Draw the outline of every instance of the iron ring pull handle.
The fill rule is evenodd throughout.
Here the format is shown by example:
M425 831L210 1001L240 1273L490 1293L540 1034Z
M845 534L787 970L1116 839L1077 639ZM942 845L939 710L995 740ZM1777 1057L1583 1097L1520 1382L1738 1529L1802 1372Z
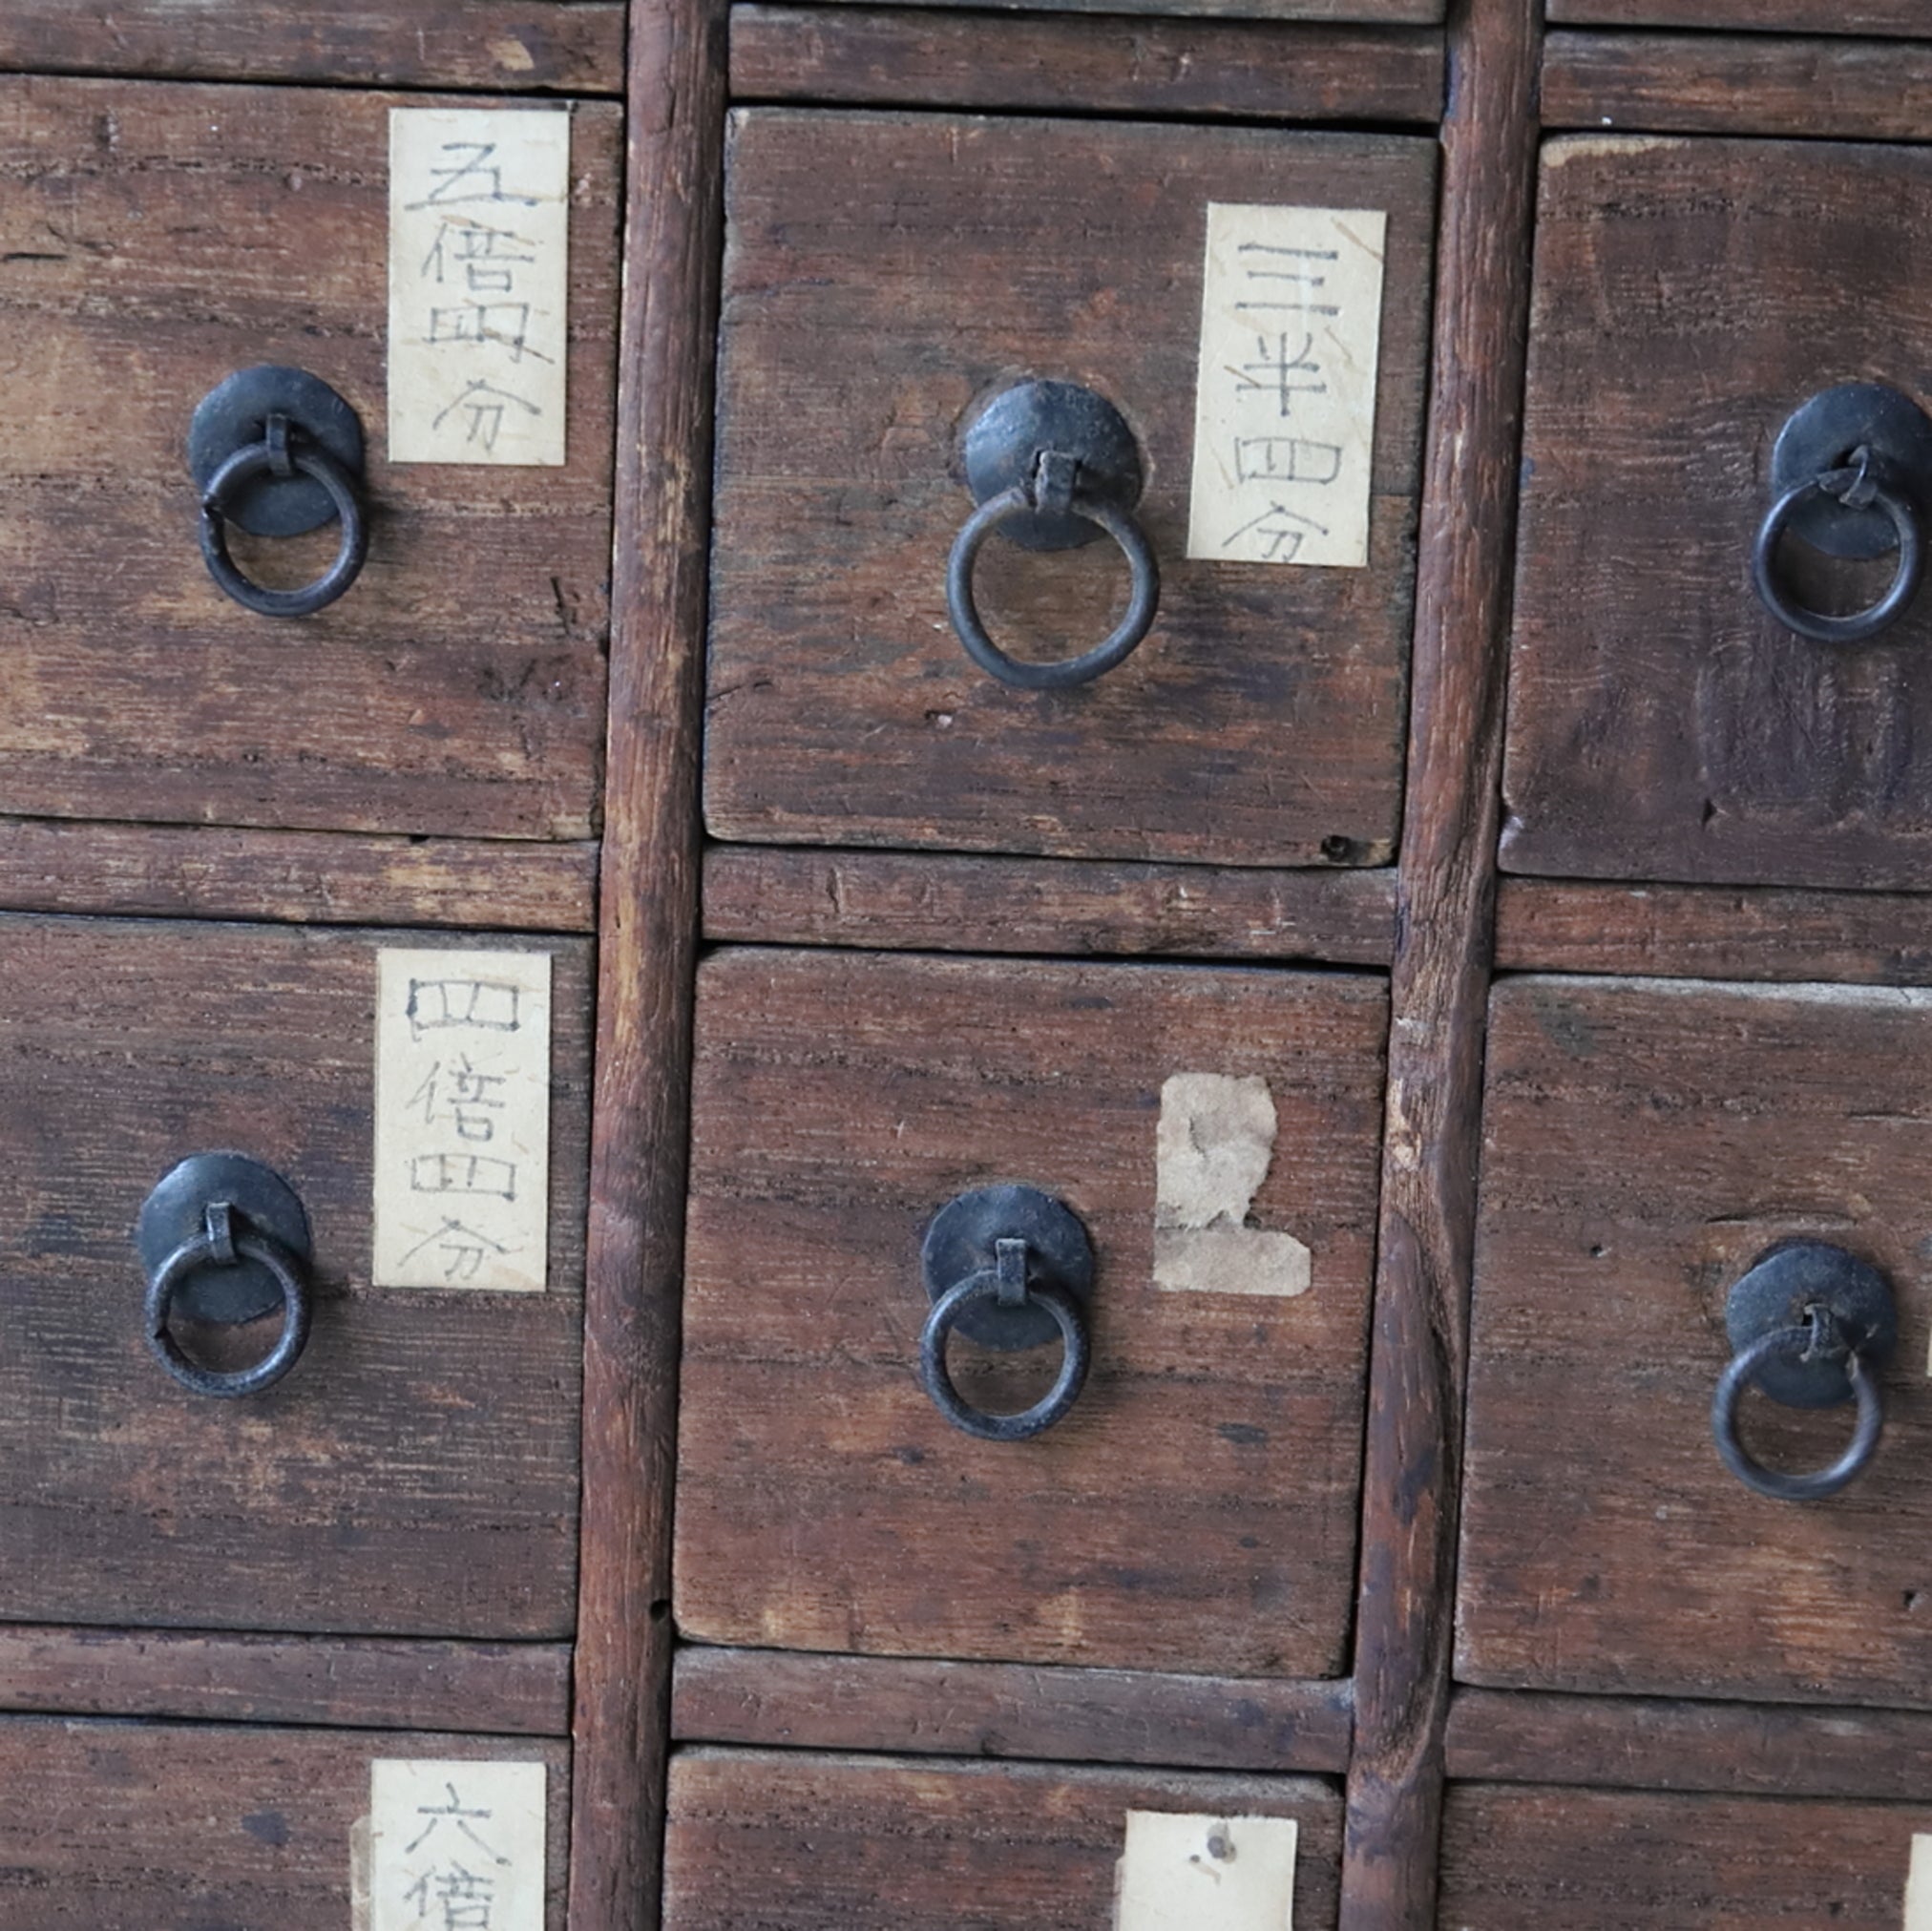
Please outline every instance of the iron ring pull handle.
M1770 1469L1750 1454L1738 1436L1736 1413L1743 1391L1756 1373L1776 1355L1801 1358L1813 1352L1819 1325L1830 1325L1829 1314L1811 1326L1779 1329L1763 1335L1732 1359L1718 1382L1712 1404L1712 1429L1721 1458L1730 1471L1748 1486L1772 1499L1797 1501L1822 1500L1840 1492L1867 1466L1875 1451L1883 1426L1882 1401L1878 1383L1857 1353L1848 1353L1843 1359L1858 1400L1858 1420L1853 1439L1838 1459L1824 1469L1797 1474Z
M1894 486L1885 460L1860 446L1843 466L1826 471L1785 491L1772 505L1758 531L1753 557L1754 584L1766 608L1788 629L1816 642L1844 645L1869 640L1896 621L1916 598L1923 573L1923 536L1918 506L1902 488ZM1891 521L1897 543L1897 561L1890 585L1875 602L1853 614L1830 615L1793 601L1780 581L1777 561L1778 547L1795 515L1815 494L1837 500L1849 509L1880 508Z

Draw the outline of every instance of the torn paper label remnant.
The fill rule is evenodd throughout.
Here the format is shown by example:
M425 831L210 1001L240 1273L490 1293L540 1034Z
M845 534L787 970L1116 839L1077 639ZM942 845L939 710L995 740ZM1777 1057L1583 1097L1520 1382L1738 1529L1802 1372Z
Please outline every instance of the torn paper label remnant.
M1299 1826L1293 1818L1128 1812L1124 1846L1117 1873L1115 1931L1292 1931L1292 1900Z

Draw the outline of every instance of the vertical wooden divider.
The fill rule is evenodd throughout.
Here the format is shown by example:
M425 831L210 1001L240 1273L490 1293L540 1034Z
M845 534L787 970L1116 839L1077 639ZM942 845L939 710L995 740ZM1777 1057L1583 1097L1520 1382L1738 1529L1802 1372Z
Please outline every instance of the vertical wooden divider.
M1414 647L1407 804L1400 853L1377 1284L1374 1318L1355 1665L1356 1723L1344 1861L1341 1931L1431 1931L1453 1627L1457 1518L1484 1020L1492 934L1503 697L1533 208L1541 0L1458 0L1452 9L1434 356Z
M580 1574L576 1679L569 1921L575 1931L649 1931L659 1921L672 1627L668 1597L693 972L698 919L699 763L707 559L712 386L726 77L724 0L635 0L630 12L624 276L620 333L609 723L600 895L596 1096L585 1312Z

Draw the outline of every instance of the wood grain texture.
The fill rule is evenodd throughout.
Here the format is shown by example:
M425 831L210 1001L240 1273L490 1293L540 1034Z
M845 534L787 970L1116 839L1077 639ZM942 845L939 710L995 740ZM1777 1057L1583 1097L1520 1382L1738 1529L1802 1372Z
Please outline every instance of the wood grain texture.
M1544 147L1538 222L1507 762L1504 867L1517 871L1685 881L1918 890L1932 858L1932 682L1918 672L1932 613L1924 601L1870 648L1834 652L1789 634L1762 609L1750 583L1750 551L1767 507L1772 442L1790 411L1816 389L1857 376L1920 388L1907 351L1923 313L1918 237L1932 237L1932 151L1918 147L1576 136Z
M1417 137L921 115L813 114L772 108L736 114L729 169L706 763L706 823L724 838L1260 865L1386 862L1396 833L1434 201L1434 144ZM1368 569L1319 569L1184 561L1207 205L1210 199L1387 209L1389 215ZM978 405L1028 374L1081 380L1114 399L1134 425L1150 471L1139 514L1163 562L1162 613L1146 643L1114 671L1075 691L1029 694L993 682L968 661L945 615L945 560L973 500L958 478L958 437ZM1126 577L1113 544L1034 557L1000 540L982 553L976 581L987 623L1023 654L1099 635Z
M1124 16L1169 12L1200 17L1221 15L1279 23L1297 22L1362 23L1385 27L1437 24L1444 18L1445 0L1186 0L1182 6L1161 0L992 0L996 10L1012 16L1023 10ZM908 0L911 5L941 9L963 8L968 0Z
M1395 883L1392 871L1270 871L798 849L711 846L704 866L703 931L708 939L940 951L1307 959L1348 964L1387 965L1394 944Z
M1708 31L1731 30L1770 33L1924 36L1932 27L1921 0L1547 0L1548 18L1553 24L1628 27L1676 27Z
M1406 818L1400 864L1382 1193L1364 1470L1363 1544L1354 1660L1356 1719L1341 1919L1348 1931L1425 1931L1433 1924L1441 1733L1447 1700L1469 1278L1503 698L1502 657L1516 488L1540 25L1532 0L1461 0L1452 18L1437 314L1417 606Z
M531 932L585 933L595 929L597 844L407 838L33 819L0 819L0 907L6 910L335 924L475 926L482 923Z
M423 96L13 76L0 83L0 410L11 427L0 450L0 808L23 815L574 840L593 833L603 711L620 109L581 104L574 116L569 465L554 471L388 464L384 424L388 109ZM230 602L211 583L198 549L199 510L182 453L188 419L202 395L235 369L275 361L300 365L332 384L360 412L369 443L370 556L344 599L300 623L261 618ZM279 545L255 567L286 582L333 555L334 528Z
M1501 880L1496 921L1496 960L1501 969L1704 978L1916 985L1932 982L1932 937L1923 898L1903 894L1810 892L1761 888L1635 886L1517 877Z
M0 1623L0 1711L381 1729L422 1729L560 1736L568 1733L571 1651L564 1644L471 1644L255 1636L201 1631L144 1631Z
M409 1732L381 1735L245 1729L215 1724L181 1726L13 1717L0 1720L0 1786L7 1791L6 1859L0 1865L0 1931L216 1931L216 1927L274 1927L274 1931L344 1931L351 1913L352 1830L369 1810L370 1761L377 1757L543 1761L548 1771L547 1931L564 1931L562 1882L570 1782L566 1746L519 1738Z
M1364 976L747 951L713 954L700 972L677 1519L676 1616L694 1640L823 1650L1302 1677L1346 1672L1385 1005L1382 982ZM1087 1226L1097 1252L1093 1369L1076 1409L1050 1432L1018 1445L979 1441L948 1426L919 1385L920 1243L931 1217L960 1191L1017 1179L1062 1196ZM1252 1224L1295 1234L1312 1250L1312 1288L1293 1297L1164 1291L1154 1286L1155 1137L1164 1080L1176 1071L1265 1077L1279 1118L1276 1154L1250 1209ZM1038 1397L1039 1356L992 1357L955 1346L955 1377L970 1399L1011 1409Z
M1114 1924L1115 1879L1128 1810L1295 1816L1301 1828L1292 1910L1296 1931L1334 1931L1341 1803L1332 1785L1300 1778L1260 1779L1050 1766L1013 1766L703 1750L681 1752L672 1766L663 1931L1106 1931Z
M1769 135L1918 141L1926 126L1922 104L1932 84L1932 49L1895 41L1769 38L1751 34L1679 33L1647 34L1569 31L1548 35L1542 84L1542 119L1546 128Z
M1932 1558L1927 1555L1932 1427L1923 1175L1932 1151L1926 992L1881 988L1733 986L1531 976L1499 985L1492 1009L1469 1403L1458 1668L1463 1680L1502 1686L1932 1708ZM1880 1268L1900 1293L1900 1341L1882 1375L1886 1426L1873 1466L1831 1501L1804 1508L1758 1497L1725 1471L1711 1438L1710 1401L1730 1353L1722 1321L1727 1289L1775 1240L1801 1235L1847 1246ZM1741 1419L1752 1451L1777 1467L1824 1466L1850 1435L1844 1412L1802 1413L1752 1397Z
M1075 18L954 11L931 7L836 7L748 4L733 7L730 24L731 87L740 102L796 101L874 106L923 105L1033 112L1075 111L1268 120L1435 121L1441 109L1445 62L1440 31L1317 26L1267 28L1194 19L1122 22L1101 35Z
M698 923L698 795L725 61L724 10L720 0L637 0L630 12L622 324L618 437L610 714L599 922L596 1115L583 1351L582 1507L569 1918L578 1931L654 1931L658 1923L670 1680L669 1565L689 1078L691 977Z
M369 1289L375 952L392 934L86 920L0 917L0 1049L9 1096L0 1115L0 1249L10 1341L0 1353L1 1616L16 1620L329 1632L563 1639L574 1625L578 1341L588 1111L588 945L555 939L549 1291L530 1295ZM284 1173L304 1199L315 1232L315 1323L306 1354L285 1381L246 1401L196 1398L150 1358L140 1329L141 1276L130 1233L146 1192L183 1155L220 1146L244 1150Z
M687 1647L679 1651L674 1674L673 1734L679 1741L1243 1770L1340 1773L1348 1766L1352 1698L1347 1682L1273 1682L1089 1669Z
M440 0L430 9L396 0L116 0L106 8L77 8L69 0L10 0L0 25L0 69L224 80L309 81L336 85L616 94L622 86L624 8L620 0Z
M1900 1931L1914 1834L1932 1829L1932 1805L1831 1803L1475 1786L1451 1790L1445 1828L1440 1931L1630 1931L1631 1926L1710 1931Z
M1452 1702L1444 1753L1451 1778L1756 1795L1932 1799L1932 1716L1920 1712L1831 1709L1462 1690Z

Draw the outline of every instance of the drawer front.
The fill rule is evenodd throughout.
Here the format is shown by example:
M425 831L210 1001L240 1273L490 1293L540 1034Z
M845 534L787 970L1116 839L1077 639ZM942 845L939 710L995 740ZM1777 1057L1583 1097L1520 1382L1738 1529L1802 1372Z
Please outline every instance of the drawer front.
M685 1635L761 1647L1307 1676L1342 1672L1353 1586L1367 1305L1373 1252L1386 987L1369 977L727 951L702 969L681 1404L676 1608ZM921 1385L922 1236L956 1195L1003 1183L1030 1184L1070 1206L1095 1248L1091 1374L1067 1417L1029 1440L984 1440L948 1424ZM984 1408L1015 1408L1037 1397L1060 1356L1050 1349L995 1356L956 1338L950 1357L960 1391ZM1182 1202L1191 1130L1238 1220L1157 1232L1157 1144L1183 1141L1161 1195ZM1185 1113L1172 1075L1206 1076L1211 1103Z
M1922 0L1548 0L1547 15L1554 24L1668 27L1815 34L1921 36L1932 31Z
M10 1717L0 1721L0 1786L8 1791L4 1867L0 1867L0 1931L337 1931L369 1922L362 1857L371 1808L372 1759L544 1764L546 1931L563 1931L569 1768L565 1746L514 1739L406 1732L381 1734ZM452 1768L462 1817L427 1817L424 1827L468 1854L436 1859L437 1841L424 1844L424 1923L488 1931L506 1921L488 1906L506 1896L501 1876L459 1833L491 1834L499 1824ZM388 1900L389 1924L410 1923L399 1897ZM528 1880L527 1849L517 1840L517 1874Z
M0 524L0 648L9 700L0 709L0 810L37 815L533 838L584 837L593 827L604 686L620 113L615 104L580 106L573 115L568 463L553 470L388 463L385 409L388 109L424 96L15 77L0 81L0 330L10 346L0 370L0 485L9 508ZM299 622L255 615L218 591L200 552L198 493L185 467L187 427L200 400L231 373L263 364L295 365L332 386L360 415L368 448L368 561L342 599ZM238 559L262 580L288 587L318 576L337 549L334 524L301 538L233 540Z
M1502 984L1493 997L1472 1338L1460 1627L1460 1673L1490 1684L1922 1706L1932 1701L1932 1405L1926 1376L1932 1222L1922 1182L1932 1151L1926 992L1523 978ZM1898 1342L1875 1375L1884 1423L1871 1465L1830 1498L1796 1503L1761 1494L1727 1470L1713 1439L1712 1403L1734 1349L1726 1326L1732 1288L1771 1249L1792 1241L1831 1244L1881 1271L1897 1296ZM1802 1411L1746 1389L1736 1410L1743 1447L1764 1467L1796 1473L1831 1465L1854 1437L1850 1407Z
M1910 1931L1923 1920L1904 1913L1914 1862L1924 1860L1914 1901L1922 1911L1932 1900L1932 1806L1472 1785L1450 1788L1445 1808L1438 1923L1442 1931L1767 1931L1768 1926L1798 1931Z
M1932 156L1926 150L1805 143L1592 138L1555 141L1544 154L1532 322L1506 771L1505 867L1543 873L1836 887L1922 887L1932 853L1932 682L1924 670L1932 598L1859 648L1808 640L1773 616L1753 587L1753 548L1774 499L1772 451L1785 420L1814 394L1847 381L1879 382L1932 404L1922 262L1932 233ZM1777 551L1781 594L1830 613L1872 603L1893 577L1897 551L1863 563L1832 562L1793 535Z
M1429 141L1221 129L751 111L735 118L728 178L705 785L709 828L729 838L1278 865L1386 862L1397 832L1429 287L1435 148ZM1210 201L1386 210L1388 220L1367 568L1186 561L1207 211ZM1162 574L1160 612L1146 642L1112 671L1069 691L1011 689L970 662L948 619L948 555L974 504L961 472L960 435L996 393L1035 376L1086 384L1122 410L1140 447L1147 486L1137 510ZM989 632L1017 656L1055 657L1100 642L1124 607L1126 573L1114 543L1030 556L995 535L980 555L974 582Z
M540 1293L370 1288L377 947L429 943L420 934L0 918L0 1049L7 1070L0 1153L10 1181L0 1202L0 1467L1 1616L27 1621L503 1637L567 1637L574 1623L580 1322L589 1098L589 946L552 940L553 1005L548 1288ZM241 1150L284 1174L303 1199L313 1233L314 1322L306 1350L285 1378L261 1394L227 1399L188 1393L153 1359L143 1335L143 1276L131 1233L149 1188L183 1156L213 1147ZM186 1344L219 1361L219 1334Z
M1342 1805L1336 1790L1315 1779L1207 1776L1066 1767L783 1754L704 1749L679 1753L670 1769L665 1879L664 1931L745 1931L768 1925L797 1931L1115 1931L1117 1878L1130 1812L1202 1817L1204 1847L1214 1819L1224 1819L1238 1864L1243 1818L1295 1819L1292 1921L1297 1931L1329 1931L1337 1919ZM1244 1916L1241 1925L1289 1922L1286 1898L1272 1919ZM1182 1923L1179 1918L1144 1917L1142 1924Z

